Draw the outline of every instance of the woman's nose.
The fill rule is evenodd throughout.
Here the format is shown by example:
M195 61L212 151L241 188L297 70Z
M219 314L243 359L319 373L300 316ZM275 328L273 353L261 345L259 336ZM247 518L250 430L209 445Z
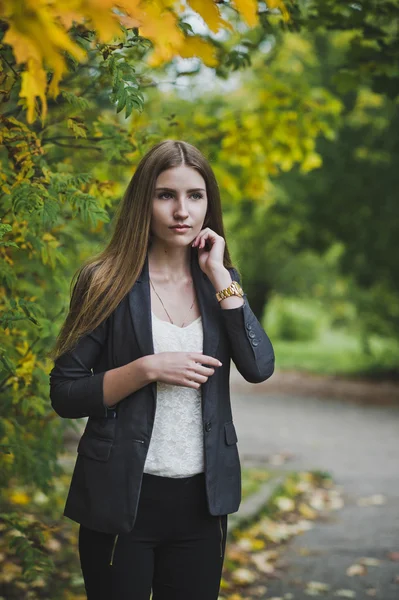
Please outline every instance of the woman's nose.
M188 211L186 201L184 200L180 200L175 208L175 213L181 215L188 215Z

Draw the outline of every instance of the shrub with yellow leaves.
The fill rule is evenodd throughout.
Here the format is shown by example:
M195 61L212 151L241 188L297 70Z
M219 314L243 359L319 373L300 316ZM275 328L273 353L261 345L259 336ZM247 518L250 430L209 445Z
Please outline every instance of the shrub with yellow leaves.
M152 50L147 59L149 65L155 67L178 56L185 57L199 57L207 66L216 66L218 61L215 55L215 49L210 42L196 35L186 35L178 24L186 8L185 4L167 0L161 3L136 0L120 0L116 3L112 0L77 0L72 7L68 1L50 2L46 0L5 0L1 3L2 13L1 18L9 25L2 43L12 46L17 63L26 66L21 75L20 97L26 99L28 124L35 120L37 97L41 102L41 117L44 122L47 115L47 94L52 98L56 98L60 92L60 82L69 69L64 54L68 53L76 62L84 62L87 57L86 51L71 34L74 28L94 30L96 35L91 45L117 43L123 36L123 29L137 29L143 37L151 41ZM233 31L233 25L221 15L218 3L211 0L188 0L188 5L201 16L211 32L216 33L222 29ZM251 28L258 24L257 0L233 0L232 4ZM284 19L288 19L288 13L281 0L270 0L269 5L282 11ZM47 89L47 68L51 73L51 79Z

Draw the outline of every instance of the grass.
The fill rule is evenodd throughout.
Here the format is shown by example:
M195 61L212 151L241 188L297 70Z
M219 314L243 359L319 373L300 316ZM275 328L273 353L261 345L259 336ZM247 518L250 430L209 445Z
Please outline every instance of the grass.
M257 492L263 483L267 481L273 476L272 472L257 468L252 468L242 467L242 500L253 494Z
M276 365L279 369L286 370L292 369L302 371L306 371L321 374L337 374L349 376L359 376L374 378L383 377L389 379L399 379L399 346L397 341L384 339L374 336L370 340L371 355L364 352L358 339L343 330L325 331L318 340L302 342L291 342L279 340L273 340L276 357Z

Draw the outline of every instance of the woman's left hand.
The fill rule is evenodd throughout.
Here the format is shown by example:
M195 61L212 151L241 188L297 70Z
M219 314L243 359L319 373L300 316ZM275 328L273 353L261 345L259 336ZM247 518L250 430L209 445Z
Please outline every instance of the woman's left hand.
M223 262L225 246L225 241L223 237L217 234L211 228L205 228L197 235L192 244L193 247L198 247L198 261L201 269L208 277L213 273L224 268ZM209 250L205 250L205 243L208 242Z

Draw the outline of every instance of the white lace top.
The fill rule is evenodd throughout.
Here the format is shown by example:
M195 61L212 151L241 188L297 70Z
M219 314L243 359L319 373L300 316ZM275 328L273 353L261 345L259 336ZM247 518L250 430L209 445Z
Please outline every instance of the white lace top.
M204 472L203 431L201 401L201 388L196 389L187 387L157 382L157 404L152 436L143 472L168 477L185 477ZM167 321L161 320L152 312L152 323L154 347L154 353L175 351L180 352L188 351L203 352L203 339L202 318L198 317L195 321L182 328Z

